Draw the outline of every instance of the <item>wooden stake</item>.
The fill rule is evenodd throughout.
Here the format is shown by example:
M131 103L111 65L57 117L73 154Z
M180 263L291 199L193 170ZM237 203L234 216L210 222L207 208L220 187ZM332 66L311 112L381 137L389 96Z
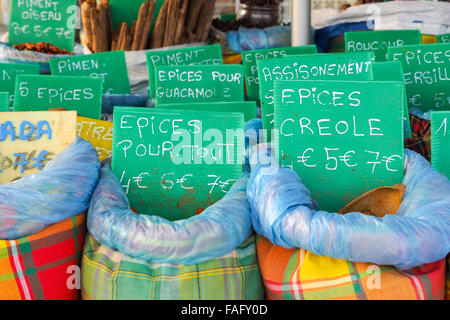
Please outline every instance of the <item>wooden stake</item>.
M149 37L152 25L155 10L156 4L157 3L153 0L148 0L149 4L146 18L146 22L143 29L141 36L141 39L139 45L139 50L145 50L149 41Z
M90 3L86 1L86 2L82 3L81 6L81 11L82 23L84 28L85 36L85 43L87 47L91 50L93 49L92 44L93 46L93 40L92 25L91 21L92 17L91 13L94 8Z
M177 23L177 27L175 32L174 43L172 44L180 44L186 32L185 26L185 22L187 17L187 13L189 4L189 0L180 0L181 2L181 7L179 10Z
M137 22L132 43L132 50L138 50L140 43L141 37L145 23L146 17L147 11L148 13L149 2L145 1L141 6L139 10Z
M158 48L162 47L164 39L164 34L166 26L167 17L169 0L166 0L160 10L155 26L151 39L151 48Z

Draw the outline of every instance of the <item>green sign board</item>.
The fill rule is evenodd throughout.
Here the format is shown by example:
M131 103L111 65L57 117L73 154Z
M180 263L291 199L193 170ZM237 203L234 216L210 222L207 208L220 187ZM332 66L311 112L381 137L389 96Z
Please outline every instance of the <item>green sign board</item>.
M396 82L356 81L277 81L275 87L275 124L278 134L274 139L281 166L291 168L297 172L315 200L317 200L321 210L336 212L357 197L377 187L394 185L402 182L404 167L403 138L403 86Z
M389 48L389 60L394 61L401 61L403 69L409 108L414 107L418 108L425 112L431 109L437 111L446 110L450 110L450 43L415 45L401 47Z
M156 96L155 79L155 67L158 66L168 65L172 66L179 65L218 65L223 64L222 53L221 48L219 44L205 46L182 48L178 49L153 51L147 52L147 62L149 74L149 85L151 98Z
M77 9L77 0L17 0L11 2L11 11L9 29L9 45L28 43L49 42L58 47L72 52L74 47Z
M188 110L149 109L126 107L120 107L114 109L114 121L112 163L112 170L120 180L122 186L128 197L131 207L141 214L157 215L170 220L178 220L188 218L200 213L209 206L221 199L229 190L242 173L242 159L244 144L244 119L242 114L218 112L201 112Z
M9 92L9 102L11 109L13 106L14 95L16 76L18 74L33 74L37 75L40 73L40 69L38 65L34 64L18 64L4 63L0 63L0 71L1 75L0 80L0 92Z
M446 33L448 34L444 34L436 36L437 42L439 43L443 43L450 42L450 33Z
M269 59L285 57L291 55L317 54L317 47L314 45L306 45L304 46L279 48L245 51L241 54L243 63L245 80L246 84L248 99L255 101L260 102L259 91L259 82L257 66L257 60Z
M265 133L266 141L270 141L274 118L274 82L277 80L373 80L373 72L372 67L374 54L370 52L361 52L359 53L351 53L321 54L311 55L291 56L284 58L265 60L261 60L257 61L260 86L260 91L263 126Z
M64 108L68 110L76 110L79 116L95 119L100 119L101 114L102 96L102 80L98 78L62 76L32 75L17 75L14 104L14 111L45 111L54 108Z
M218 102L240 101L244 101L244 88L243 69L242 65L195 65L191 66L156 66L156 104L162 103L164 104L175 103Z
M388 61L386 62L379 62L373 64L373 72L375 81L391 81L400 82L404 87L404 82L402 64L398 61ZM409 119L409 113L407 99L405 89L404 95L404 99L403 106L404 110L405 130L405 137L410 138L412 137L411 125Z
M49 62L52 75L63 76L87 76L93 78L98 78L102 79L103 85L103 93L114 94L130 94L130 87L124 51L112 51L85 55L80 55L69 57L49 59Z
M111 14L112 25L115 30L117 30L122 22L126 22L130 26L132 26L133 22L138 20L138 16L139 10L141 6L146 0L134 0L130 1L118 0L110 0ZM153 19L152 28L156 22L159 12L165 0L156 0L156 4L155 11Z
M387 55L389 47L400 47L406 45L413 45L421 43L421 35L420 30L380 30L376 31L352 32L345 32L345 40L346 52L354 52L373 51L375 54L375 61L379 62L388 61Z
M0 112L8 112L9 110L9 93L7 92L0 92Z
M155 107L158 108L184 110L211 111L218 112L227 112L244 113L244 120L248 121L252 119L257 118L257 106L255 101L243 101L241 102L220 102L198 103L171 104L159 104Z
M432 132L431 143L432 154L431 155L433 168L447 176L450 180L450 111L443 111L439 112L431 112L431 128Z

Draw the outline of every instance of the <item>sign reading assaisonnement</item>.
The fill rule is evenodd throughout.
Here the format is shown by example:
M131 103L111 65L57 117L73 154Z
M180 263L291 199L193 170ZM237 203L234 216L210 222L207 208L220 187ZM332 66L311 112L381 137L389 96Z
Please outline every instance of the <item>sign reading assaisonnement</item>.
M156 215L172 220L188 218L199 213L223 197L242 173L242 160L244 144L244 119L241 113L205 112L185 110L150 109L119 107L114 110L114 123L112 169L121 182L131 205L138 213Z
M432 112L431 117L431 131L432 129L431 146L432 153L431 155L432 165L434 169L444 174L450 179L450 111L442 111L440 112Z
M280 134L274 138L277 147L281 166L291 168L297 172L315 200L317 200L321 210L336 212L358 196L377 187L394 185L402 181L404 168L403 139L403 86L397 82L353 81L277 81L275 99L275 127Z

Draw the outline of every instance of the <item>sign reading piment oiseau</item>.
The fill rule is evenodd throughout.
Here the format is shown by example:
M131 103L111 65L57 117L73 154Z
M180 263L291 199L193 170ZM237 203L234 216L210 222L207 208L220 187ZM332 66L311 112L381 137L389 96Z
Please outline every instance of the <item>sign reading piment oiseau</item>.
M252 101L260 102L259 91L259 80L257 66L257 60L280 58L292 55L315 54L317 53L317 47L314 45L304 45L306 46L289 47L255 50L245 51L241 53L243 64L248 99Z
M223 64L222 52L219 44L213 45L182 48L167 50L160 50L147 52L147 61L149 76L149 80L150 96L154 98L156 95L155 72L156 66L171 65L169 66L182 65L218 65Z
M120 180L123 188L128 197L131 207L141 214L157 215L170 220L176 220L188 218L200 213L225 195L242 173L242 168L244 141L244 118L242 113L216 112L201 112L194 110L181 110L153 109L118 107L114 111L112 170Z
M60 48L72 52L74 47L77 9L77 0L15 0L11 2L11 12L9 28L9 45L28 43L48 42Z
M355 53L320 54L312 55L291 56L279 59L261 60L257 61L260 86L261 108L262 112L263 126L265 133L266 141L270 141L274 118L274 82L277 80L373 80L373 73L372 66L374 55L372 52L359 52Z
M414 45L401 47L393 47L389 48L389 60L394 61L401 61L403 69L409 108L414 107L418 108L424 112L431 110L437 111L450 110L450 43L441 43L437 44Z
M402 182L404 168L403 125L403 86L397 82L355 81L277 81L275 99L275 124L278 134L274 139L281 166L291 168L297 172L305 185L311 192L313 199L317 200L321 210L336 212L359 196L375 188L383 186L392 186Z
M434 169L440 172L445 175L450 179L450 111L443 111L439 112L431 112L431 128L432 132L431 143L431 149L432 153L431 155L432 165Z
M378 30L376 31L352 32L345 32L345 38L346 52L352 52L373 51L375 54L375 61L379 62L388 61L388 47L399 47L405 45L410 45L421 44L421 35L420 30Z
M49 62L52 75L63 76L87 76L93 78L98 78L102 79L103 85L103 93L110 94L130 94L130 87L124 51L112 51L85 55L79 55L68 57L50 59Z

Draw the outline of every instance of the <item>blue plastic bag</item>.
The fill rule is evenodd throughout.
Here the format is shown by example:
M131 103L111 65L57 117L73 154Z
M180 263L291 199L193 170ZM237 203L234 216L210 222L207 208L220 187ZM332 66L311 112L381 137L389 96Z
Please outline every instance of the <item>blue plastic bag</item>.
M238 53L249 50L264 49L282 47L287 47L291 45L291 26L274 26L263 29L251 28L245 28L241 27L238 31L230 31L226 33L226 36L228 44L232 50Z
M76 142L72 143L47 164L45 168L39 172L0 186L0 239L5 240L16 239L36 233L47 226L64 220L81 213L87 209L90 199L98 180L100 165L96 150L92 147L91 143L78 138Z
M315 201L311 199L309 191L295 172L287 168L279 168L268 147L260 145L257 152L252 155L252 170L247 192L252 211L252 219L255 230L275 244L287 248L302 248L318 255L327 256L357 262L368 262L383 265L393 265L401 271L443 259L450 252L450 181L444 176L435 171L423 157L412 151L405 149L405 174L403 182L407 189L397 214L379 218L358 213L350 213L343 215L318 210Z

